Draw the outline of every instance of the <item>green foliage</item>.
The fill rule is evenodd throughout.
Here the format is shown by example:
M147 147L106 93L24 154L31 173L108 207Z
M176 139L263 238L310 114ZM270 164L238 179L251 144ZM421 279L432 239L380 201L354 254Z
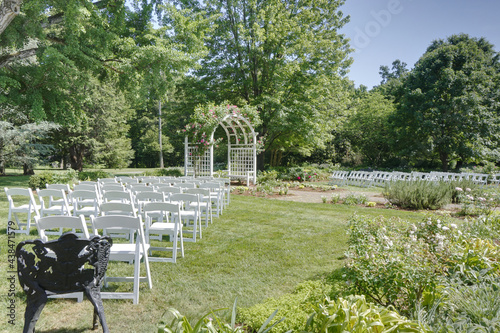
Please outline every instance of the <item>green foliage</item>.
M463 232L468 234L472 237L479 238L485 240L495 241L500 239L500 215L494 214L495 215L484 216L474 219L469 220L464 224L463 228Z
M265 182L270 181L276 181L278 177L278 171L276 170L270 170L266 171L259 171L257 177L257 183Z
M500 192L495 191L487 192L477 186L474 191L470 188L464 188L456 187L455 190L458 194L456 199L461 203L462 207L459 214L464 215L491 215L494 211L495 207L500 207Z
M413 163L427 159L440 162L443 170L449 170L451 160L457 160L462 163L479 162L483 160L498 161L499 129L497 106L500 97L499 90L499 69L500 60L492 45L483 38L472 38L465 34L451 36L445 40L434 40L410 73L404 77L397 110L393 119L399 144L397 148L401 155L409 156Z
M236 324L237 308L237 298L232 306L231 322L227 323L215 313L225 309L214 310L202 316L193 326L187 317L183 316L176 309L170 308L165 312L172 316L172 320L169 322L164 322L165 314L163 315L163 319L158 326L158 333L166 332L167 333L200 333L204 332L215 333L245 333L244 327ZM258 330L255 330L256 333L267 333L275 326L280 323L283 319L277 321L270 325L269 325L277 313L276 309L265 321Z
M389 116L394 112L395 108L393 101L386 98L380 93L376 91L361 93L356 93L351 106L352 110L342 129L340 135L348 140L353 147L354 151L360 153L362 157L362 163L371 167L380 167L391 163L395 156L391 143L393 139L392 127L389 123Z
M41 173L30 176L28 186L32 189L38 189L36 188L42 189L46 188L46 184L72 184L78 180L78 175L77 171L73 170L69 170L64 172L50 172L46 171Z
M416 181L396 181L388 182L386 185L383 193L385 198L393 205L404 208L420 210L421 209L429 209L436 210L451 202L452 191L449 184L444 182L434 182L418 180Z
M481 218L476 221L472 221L473 227L466 223L463 233L454 222L442 218L430 217L416 224L405 221L366 218L355 216L349 222L349 249L347 253L348 260L344 272L349 283L351 292L364 295L385 306L393 305L400 311L408 314L415 313L423 303L428 314L432 312L432 307L446 307L447 301L454 290L448 290L455 284L470 286L497 281L500 274L500 248L497 242L498 238L491 240L477 238L477 234L493 229L494 235L498 235L498 218L495 222L487 218ZM451 310L455 306L449 305Z
M366 204L368 200L366 196L361 194L357 194L351 193L349 194L343 198L343 204L348 205L357 205Z
M41 161L50 153L53 151L53 145L44 143L44 140L50 135L51 131L58 129L60 127L53 123L44 121L37 123L28 123L18 126L10 122L0 120L0 175L2 172L1 167L12 166L28 166L31 170L36 163ZM2 112L0 112L0 119L4 118Z
M454 281L447 285L443 292L444 296L437 300L432 306L419 308L415 316L421 324L425 325L430 328L432 332L447 333L478 332L496 332L500 330L500 282L498 276L492 279L487 279L475 284L466 284L460 281Z
M318 172L316 169L308 167L291 167L287 168L280 172L278 178L282 180L296 181L300 182L309 181L315 181L318 177Z
M229 3L218 0L196 2L196 11L216 18L213 24L218 27L207 35L209 54L201 63L201 68L195 73L198 79L190 87L189 94L204 100L220 102L228 99L234 104L248 103L259 108L262 125L256 130L266 137L266 152L278 151L293 152L307 156L315 146L322 146L331 136L331 129L338 120L335 115L341 113L347 96L344 92L348 83L342 76L350 63L348 40L338 32L348 21L339 8L344 1L309 0L301 2L288 1L236 2ZM190 9L192 2L183 4Z
M98 170L96 171L82 171L78 173L78 179L84 181L96 181L100 178L106 178L113 177L107 172L102 170Z
M354 293L365 295L376 302L384 306L394 305L399 311L407 313L419 303L425 293L434 294L444 273L444 264L437 260L447 251L449 244L454 237L453 228L446 226L442 221L430 218L418 226L405 221L379 219L370 219L354 215L348 222L349 230L349 248L347 254L348 259L345 273Z
M308 318L313 309L312 304L319 302L329 293L330 287L318 281L307 281L296 286L293 292L285 295L277 299L269 298L263 303L255 305L249 308L243 308L239 309L238 320L244 323L252 330L256 330L263 325L267 319L269 313L275 309L278 309L277 316L286 318L282 322L276 325L273 330L274 333L285 332L290 330L299 331L303 329Z
M314 312L307 322L305 332L316 333L320 333L369 332L377 333L394 332L430 332L420 327L418 323L411 321L400 315L392 306L387 308L375 305L366 301L365 296L351 295L344 298L340 298L336 300L332 300L328 298L314 306Z
M184 175L183 170L179 168L175 168L171 167L173 168L166 168L160 169L148 170L143 174L146 176L166 176L179 177Z

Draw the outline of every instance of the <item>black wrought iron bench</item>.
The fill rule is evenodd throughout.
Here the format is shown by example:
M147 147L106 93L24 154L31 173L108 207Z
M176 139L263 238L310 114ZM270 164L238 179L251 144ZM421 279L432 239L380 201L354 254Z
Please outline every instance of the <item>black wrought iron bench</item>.
M47 301L49 295L83 292L94 306L93 329L97 328L97 317L100 322L104 333L109 332L106 322L100 292L101 283L107 268L112 240L108 237L93 236L90 240L81 239L71 232L63 235L57 240L45 242L38 239L20 242L16 248L17 266L19 281L24 291L27 295L27 301L23 333L34 333L36 323Z

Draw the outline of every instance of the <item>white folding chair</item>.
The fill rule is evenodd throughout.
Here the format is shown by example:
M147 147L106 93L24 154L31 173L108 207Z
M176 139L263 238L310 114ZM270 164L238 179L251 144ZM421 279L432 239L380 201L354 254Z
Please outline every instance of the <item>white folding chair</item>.
M199 195L195 194L183 193L175 193L170 195L170 203L180 204L180 216L179 220L187 227L192 228L187 230L185 228L182 232L190 234L193 236L190 238L185 238L185 241L189 241L196 242L197 234L199 234L199 238L202 238L201 218L200 209L200 200Z
M128 216L137 217L137 210L135 207L133 202L128 203L120 202L109 202L105 203L100 203L99 209L101 216L118 215L124 216ZM134 240L135 235L132 231L124 233L122 232L113 232L110 235L107 230L103 230L103 234L111 236L115 238L124 238L130 240L131 244Z
M129 191L121 190L104 190L102 193L102 202L106 203L107 202L115 202L128 203L132 203L133 201L131 194Z
M211 194L211 201L213 206L214 206L212 211L212 213L213 211L218 218L221 213L222 215L223 203L223 197L224 193L221 184L217 182L206 182L208 183L204 183L200 184L200 188L202 188L209 189Z
M165 187L157 187L157 191L163 193L164 197L165 197L165 201L170 201L170 196L173 194L179 193L183 193L183 189L179 187L167 186L163 186Z
M136 192L134 196L135 202L136 207L138 208L139 214L143 214L143 207L146 203L153 202L163 202L165 201L165 197L163 193L164 192L157 192L147 191L145 192Z
M45 217L35 216L35 219L40 239L45 242L49 241L47 235L51 233L50 229L51 230L55 230L70 229L74 232L79 229L78 235L85 239L89 239L89 234L87 226L85 220L83 216L77 216L57 215L55 216L47 216ZM75 293L60 294L50 295L49 298L76 298L78 303L83 301L83 292L73 292Z
M97 216L99 213L100 197L97 191L81 190L74 190L71 194L71 200L73 208L73 215L75 216L82 215L86 217Z
M46 187L48 189L60 189L64 191L66 195L67 199L69 197L72 191L69 185L70 184L48 184L47 182ZM58 199L60 200L50 201L49 204L51 204L51 205L56 202L62 202L63 200Z
M16 233L24 233L28 235L30 233L31 223L31 218L39 214L38 209L39 211L40 206L36 204L36 202L31 189L27 188L10 188L5 187L4 189L6 194L9 205L8 217L7 221L11 221L13 215L15 219L18 227L18 229L12 231ZM21 222L18 215L19 213L23 214L27 214L27 218L26 222Z
M93 229L95 234L98 235L98 230L110 229L118 231L127 232L131 231L137 233L136 243L118 243L114 242L110 251L110 261L115 261L134 262L134 273L133 277L105 277L105 283L112 282L133 282L133 292L101 292L102 299L132 299L134 304L138 304L139 300L139 292L140 282L147 281L150 289L152 288L152 282L148 256L149 244L146 243L141 216L134 217L130 216L110 215L106 216L100 216L92 218ZM144 261L146 276L141 276L141 260Z
M70 206L65 193L62 189L37 189L37 192L40 203L40 216L42 217L52 215L71 215L72 208Z
M205 226L208 227L208 222L212 223L212 206L210 194L210 189L196 188L194 189L186 189L184 193L187 193L199 195L199 204L196 203L190 203L194 207L197 205L199 205L200 213L200 218L205 218Z
M177 251L181 249L181 256L184 257L183 233L182 224L180 221L179 217L181 213L180 204L176 204L163 202L152 202L150 203L146 203L143 208L146 219L146 239L151 245L151 240L155 239L162 242L162 235L169 235L169 240L173 243L172 247L150 247L150 261L165 262L176 262L177 255ZM172 258L158 257L151 256L153 250L158 251L172 251ZM156 237L152 235L158 235Z

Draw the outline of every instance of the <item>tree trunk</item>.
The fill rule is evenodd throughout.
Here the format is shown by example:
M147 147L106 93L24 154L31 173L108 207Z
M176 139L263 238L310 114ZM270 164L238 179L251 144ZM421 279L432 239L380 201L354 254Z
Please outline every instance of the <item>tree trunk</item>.
M265 161L265 152L260 152L257 156L257 170L264 171Z
M449 171L448 170L448 166L449 162L448 155L449 157L448 153L440 151L439 154L442 165L442 170L445 172Z
M83 169L83 155L84 148L80 147L76 145L74 145L69 148L70 160L71 168L78 171L82 171Z
M32 167L25 163L24 165L23 163L23 175L34 175L34 171Z
M0 176L5 176L6 174L5 165L3 161L1 161L0 164Z
M23 0L4 0L0 5L0 35L5 30L10 23L20 12L20 8L22 1Z

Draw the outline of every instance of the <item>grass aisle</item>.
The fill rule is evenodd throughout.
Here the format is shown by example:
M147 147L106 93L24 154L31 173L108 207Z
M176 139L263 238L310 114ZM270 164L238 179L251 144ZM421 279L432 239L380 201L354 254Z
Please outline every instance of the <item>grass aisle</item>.
M167 307L174 307L190 318L198 318L210 310L231 306L237 296L239 306L249 306L261 302L269 297L277 297L293 290L294 286L305 280L322 278L343 265L343 254L347 247L346 221L352 214L404 216L410 218L422 215L415 213L326 204L308 204L234 195L230 205L221 217L214 219L214 223L203 230L203 239L195 243L185 243L186 257L178 260L177 264L151 262L153 289L149 290L144 282L141 286L139 305L134 306L131 301L104 300L104 305L109 327L112 332L156 332L157 324ZM71 300L57 300L48 302L37 325L37 332L91 332L92 307L88 301L78 304ZM25 298L16 280L16 326L8 325L4 315L0 327L1 332L18 332L22 329L25 304ZM0 201L2 221L0 240L2 245L6 244L5 227L6 216L4 194ZM132 272L130 265L111 262L109 272L125 271ZM1 277L1 294L5 295L8 288L6 278ZM6 263L6 252L2 250L0 267L5 273ZM28 237L17 235L16 242ZM7 306L5 299L0 302L3 309ZM34 229L29 238L37 238Z

